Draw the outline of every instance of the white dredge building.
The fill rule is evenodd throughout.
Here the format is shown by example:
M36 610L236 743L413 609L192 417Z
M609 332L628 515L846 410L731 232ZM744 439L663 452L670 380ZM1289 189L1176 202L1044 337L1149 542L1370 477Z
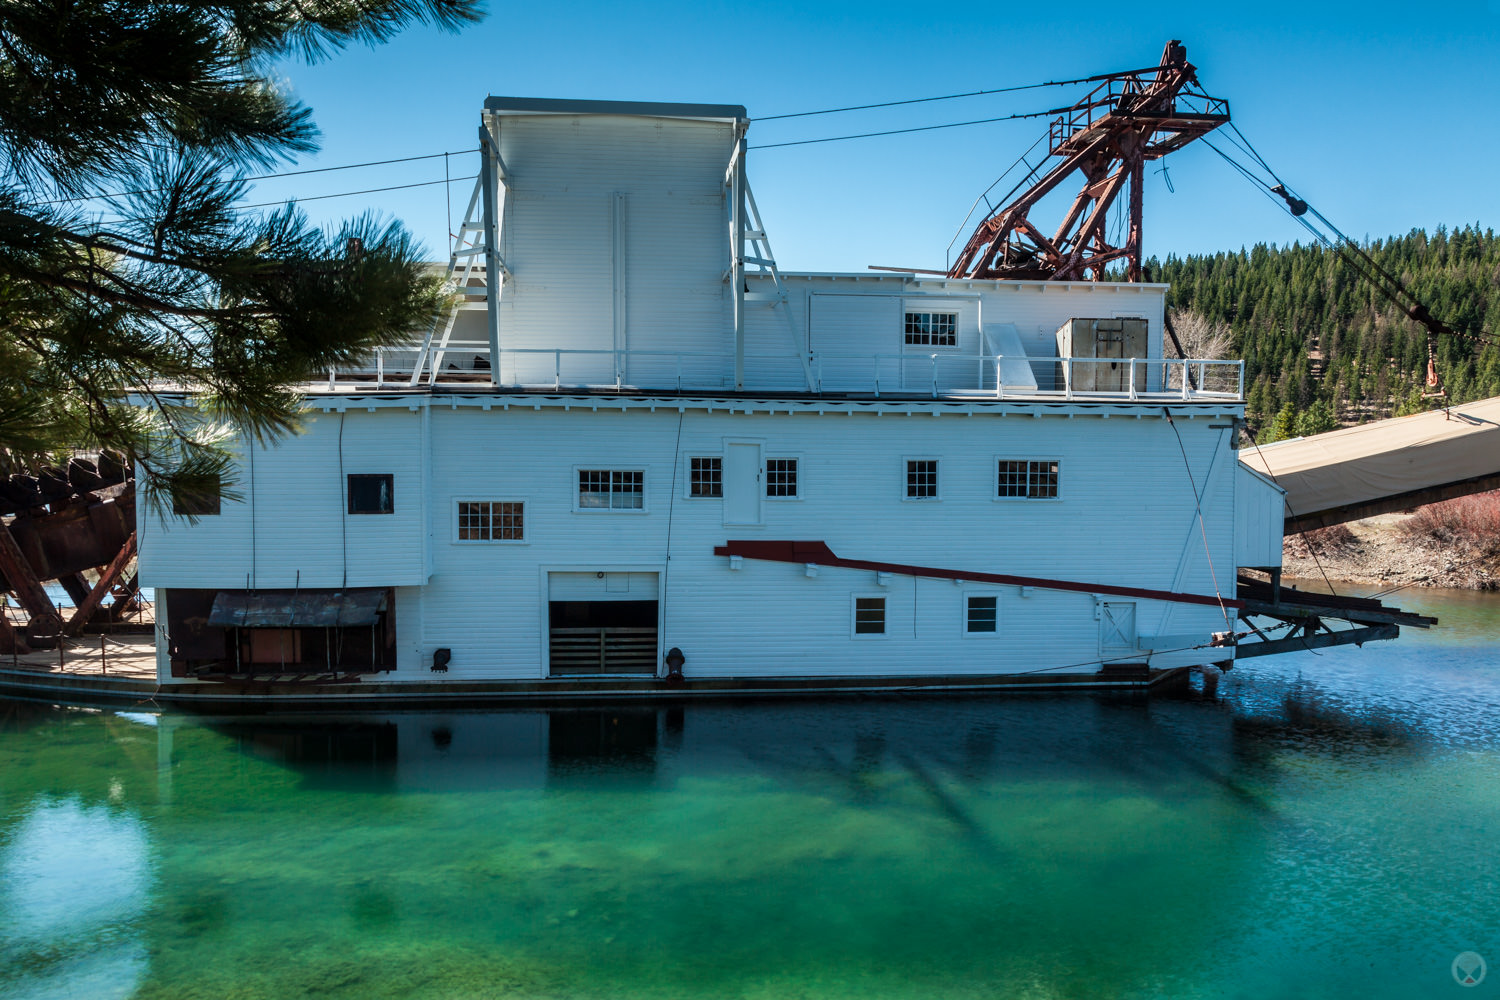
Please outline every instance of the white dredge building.
M1237 568L1281 565L1282 492L1235 457L1244 386L1238 361L1162 361L1163 285L1138 283L956 280L920 273L780 273L746 182L744 107L490 98L483 113L484 166L452 270L462 304L413 343L306 389L307 428L268 447L245 446L233 487L245 498L197 518L141 519L141 581L157 591L160 684L319 679L431 692L615 692L1033 684L1144 684L1179 667L1231 658L1213 637L1234 630Z

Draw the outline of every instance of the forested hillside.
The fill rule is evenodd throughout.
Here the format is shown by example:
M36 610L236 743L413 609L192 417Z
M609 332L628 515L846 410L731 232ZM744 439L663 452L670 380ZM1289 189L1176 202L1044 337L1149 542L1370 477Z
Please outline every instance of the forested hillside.
M1261 442L1429 408L1433 401L1422 399L1426 370L1426 331L1407 318L1334 254L1319 246L1259 246L1247 251L1150 260L1149 278L1171 282L1168 304L1179 324L1227 328L1233 342L1232 356L1245 358L1250 426ZM1500 239L1492 230L1466 226L1458 230L1417 231L1366 245L1370 255L1405 284L1438 317L1456 329L1500 340ZM1438 371L1454 402L1500 395L1500 347L1459 338L1442 337L1438 345Z

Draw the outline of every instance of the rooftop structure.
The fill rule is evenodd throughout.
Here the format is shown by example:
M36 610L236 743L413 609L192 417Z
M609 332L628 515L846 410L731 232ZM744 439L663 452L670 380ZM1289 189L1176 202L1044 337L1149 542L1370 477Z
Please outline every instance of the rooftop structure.
M479 135L485 159L446 271L459 304L409 345L382 351L358 371L331 371L327 391L390 391L450 385L471 389L632 393L701 392L786 396L1073 400L1087 398L1222 402L1242 397L1242 366L1222 359L1163 359L1163 284L1082 281L1010 281L896 273L784 273L779 268L747 178L745 137L749 121L743 106L491 98L486 101ZM1099 320L1083 331L1077 320Z

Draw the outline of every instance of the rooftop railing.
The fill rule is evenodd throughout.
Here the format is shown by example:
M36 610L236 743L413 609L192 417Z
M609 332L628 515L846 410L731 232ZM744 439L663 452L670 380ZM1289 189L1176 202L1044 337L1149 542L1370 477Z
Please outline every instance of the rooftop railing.
M1010 400L1045 399L1163 400L1243 400L1245 364L1240 360L1140 358L1069 358L958 354L950 352L812 352L808 359L813 394L953 397ZM521 390L612 392L721 392L733 389L733 358L722 353L519 348L500 351L498 385ZM492 368L487 344L450 345L441 356L443 367L411 375L418 358L417 348L380 348L367 366L329 371L328 389L394 389L421 386L489 385ZM746 391L771 394L810 392L798 358L784 354L745 356Z

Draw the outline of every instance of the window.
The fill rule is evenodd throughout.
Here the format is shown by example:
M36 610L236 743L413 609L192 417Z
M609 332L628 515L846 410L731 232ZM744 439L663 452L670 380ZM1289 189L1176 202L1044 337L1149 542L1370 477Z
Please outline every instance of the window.
M644 510L643 472L638 470L596 470L580 469L578 473L578 508L582 510Z
M393 474L351 474L347 476L348 484L348 514L393 514Z
M905 344L921 346L956 346L957 313L919 312L905 312Z
M771 498L798 498L798 459L766 459L766 497Z
M967 596L966 603L965 630L969 634L995 633L997 629L997 608L998 600L996 596L988 595L984 596Z
M723 498L722 457L695 457L690 459L689 496L695 498Z
M205 477L202 487L191 492L173 492L172 497L172 507L174 515L192 517L220 515L221 511L221 478L216 473Z
M882 597L857 597L854 603L854 634L885 634L885 611L886 599Z
M999 460L998 465L997 498L1056 499L1059 495L1059 461L1012 460Z
M457 540L462 541L524 541L524 503L517 501L460 501L457 505Z
M936 460L906 460L906 499L936 499L938 495L938 464Z

